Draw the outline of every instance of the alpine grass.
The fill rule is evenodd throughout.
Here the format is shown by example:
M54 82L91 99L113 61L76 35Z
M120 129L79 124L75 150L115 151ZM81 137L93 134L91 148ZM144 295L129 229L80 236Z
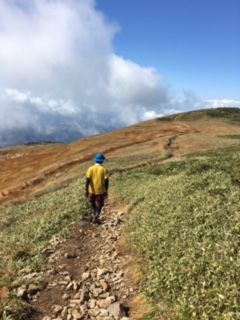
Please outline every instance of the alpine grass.
M129 203L132 209L125 227L138 253L138 259L145 275L142 281L142 287L150 304L154 306L153 310L150 315L146 315L141 319L238 319L240 313L239 290L240 283L239 262L239 244L240 214L239 207L240 193L239 182L240 154L237 149L232 148L203 154L204 160L192 157L181 161L158 164L134 171L121 173L114 179L115 201Z

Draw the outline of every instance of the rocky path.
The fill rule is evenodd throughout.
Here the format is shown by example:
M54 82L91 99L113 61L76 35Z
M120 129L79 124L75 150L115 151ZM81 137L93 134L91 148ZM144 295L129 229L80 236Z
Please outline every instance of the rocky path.
M128 276L128 270L124 266L129 257L122 255L119 251L119 242L121 235L121 229L124 218L124 213L114 210L108 202L104 207L101 217L102 224L99 225L91 224L87 221L80 221L69 238L62 243L55 238L46 250L46 254L48 254L48 262L43 274L46 285L45 289L38 292L37 287L34 293L34 287L29 286L27 293L34 311L30 320L72 320L85 319L124 320L131 319L131 311L129 308L129 303L138 293L138 289L136 285L131 284L131 280Z

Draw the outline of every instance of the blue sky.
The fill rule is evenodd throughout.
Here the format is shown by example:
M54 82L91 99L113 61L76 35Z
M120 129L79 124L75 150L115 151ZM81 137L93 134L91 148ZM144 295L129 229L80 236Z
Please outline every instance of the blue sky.
M113 42L115 53L142 66L154 66L168 83L176 90L193 90L203 99L240 99L240 21L239 17L240 9L240 0L235 0L140 0L97 0L97 8L105 13L108 20L113 21L119 24L120 30Z
M0 147L28 141L30 134L34 139L70 141L78 137L92 135L166 115L200 109L222 107L240 107L240 18L240 0L0 0Z

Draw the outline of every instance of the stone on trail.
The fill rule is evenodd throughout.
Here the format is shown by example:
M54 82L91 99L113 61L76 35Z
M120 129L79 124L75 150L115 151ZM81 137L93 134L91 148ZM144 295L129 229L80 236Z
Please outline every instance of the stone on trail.
M115 302L108 307L107 309L111 315L113 315L115 318L120 319L120 318L122 315L120 302L118 301L116 302Z
M80 303L83 303L89 299L89 294L85 286L83 286L81 292L80 299Z
M106 269L102 269L98 268L97 273L97 280L100 280L102 277L103 279L103 277L107 272L107 270Z
M105 299L99 300L99 307L102 308L106 309L115 301L115 297L111 296L112 297L108 297Z
M90 273L88 272L84 272L82 275L82 280L85 281L89 279L90 277Z
M17 292L17 297L20 298L25 301L28 301L27 289L25 288L20 287Z
M74 320L78 320L83 319L83 316L85 315L81 314L80 313L77 309L73 309L72 312L72 318L73 316Z
M30 296L34 295L40 291L40 287L38 285L34 284L30 284L30 286L28 288L28 294L32 295Z

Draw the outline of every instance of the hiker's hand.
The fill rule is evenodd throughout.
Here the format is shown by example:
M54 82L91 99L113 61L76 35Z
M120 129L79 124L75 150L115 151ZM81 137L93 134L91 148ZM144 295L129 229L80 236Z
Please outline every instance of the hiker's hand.
M85 191L85 196L88 197L89 193L88 191Z

